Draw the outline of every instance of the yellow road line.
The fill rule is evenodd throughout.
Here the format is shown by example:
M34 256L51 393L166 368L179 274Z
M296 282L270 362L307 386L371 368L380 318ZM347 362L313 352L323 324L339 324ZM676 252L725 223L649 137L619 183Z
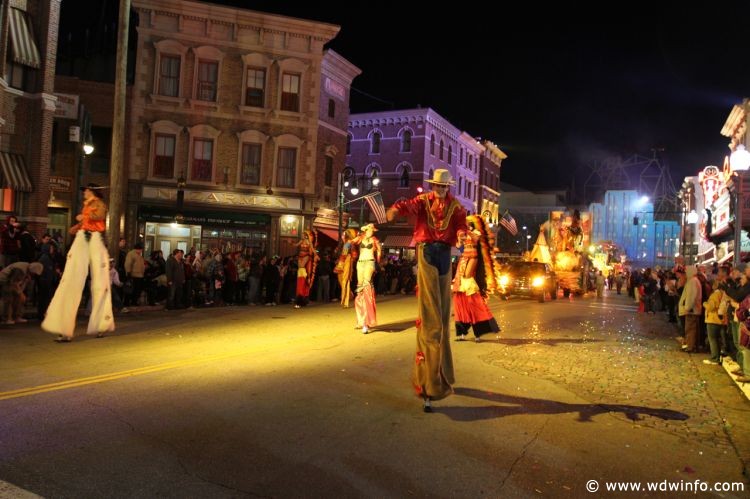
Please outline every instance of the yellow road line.
M2 392L0 392L0 400L16 398L35 395L48 392L79 387L91 384L100 383L167 370L191 366L246 355L250 351L243 351L241 352L227 353L204 357L187 359L149 366L123 371L69 380L37 386Z

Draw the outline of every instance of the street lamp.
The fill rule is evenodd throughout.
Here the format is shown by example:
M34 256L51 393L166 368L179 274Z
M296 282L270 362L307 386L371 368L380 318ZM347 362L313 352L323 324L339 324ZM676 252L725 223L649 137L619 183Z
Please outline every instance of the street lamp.
M345 196L345 188L349 187L351 178L355 176L355 172L352 167L346 166L338 175L338 213L339 217L338 224L338 236L339 242L342 238L343 226L343 215ZM354 192L357 187L352 187L352 193L356 195L358 191Z
M526 234L525 238L526 240L526 252L528 252L528 250L529 240L531 236L528 233L528 227L524 225L523 227L522 225L522 229Z

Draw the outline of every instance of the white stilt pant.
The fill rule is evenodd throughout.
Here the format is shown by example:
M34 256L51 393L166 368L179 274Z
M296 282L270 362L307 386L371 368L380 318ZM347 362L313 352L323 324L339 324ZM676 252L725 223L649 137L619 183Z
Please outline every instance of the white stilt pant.
M91 276L90 289L91 293L92 307L86 334L94 335L100 333L114 331L115 327L111 303L109 268L109 254L103 243L101 232L90 232L90 240L86 241L86 232L79 230L68 253L64 273L41 326L45 331L72 338L74 334L76 318L87 276L90 270Z

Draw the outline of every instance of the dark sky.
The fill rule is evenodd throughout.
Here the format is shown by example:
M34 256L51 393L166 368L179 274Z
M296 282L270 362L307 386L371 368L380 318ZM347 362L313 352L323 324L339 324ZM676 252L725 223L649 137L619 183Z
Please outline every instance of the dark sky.
M364 71L353 83L352 112L429 106L467 133L492 140L510 156L503 164L502 180L529 188L569 187L575 171L586 176L586 166L609 157L651 156L653 148L663 149L661 160L668 163L675 183L709 164L721 164L728 151L726 138L719 133L733 105L750 95L750 49L742 20L748 8L745 2L701 2L699 7L689 7L687 2L637 3L618 4L598 5L588 10L569 2L548 8L539 3L498 3L491 13L478 2L441 5L421 2L311 2L297 6L278 1L218 0L212 2L332 23L342 27L331 47ZM75 2L63 2L63 9Z

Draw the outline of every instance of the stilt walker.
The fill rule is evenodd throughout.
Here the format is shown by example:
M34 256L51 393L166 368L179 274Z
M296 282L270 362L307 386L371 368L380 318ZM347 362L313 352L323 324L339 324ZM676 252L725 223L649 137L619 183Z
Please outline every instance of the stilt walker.
M86 334L100 336L115 330L110 291L109 266L109 255L103 240L107 207L103 200L103 188L95 184L89 184L82 188L84 198L82 211L76 218L79 223L71 228L70 232L76 236L68 253L64 272L41 326L45 331L59 335L57 342L71 342L74 336L76 318L87 276L90 271L91 279L90 285L92 306Z

